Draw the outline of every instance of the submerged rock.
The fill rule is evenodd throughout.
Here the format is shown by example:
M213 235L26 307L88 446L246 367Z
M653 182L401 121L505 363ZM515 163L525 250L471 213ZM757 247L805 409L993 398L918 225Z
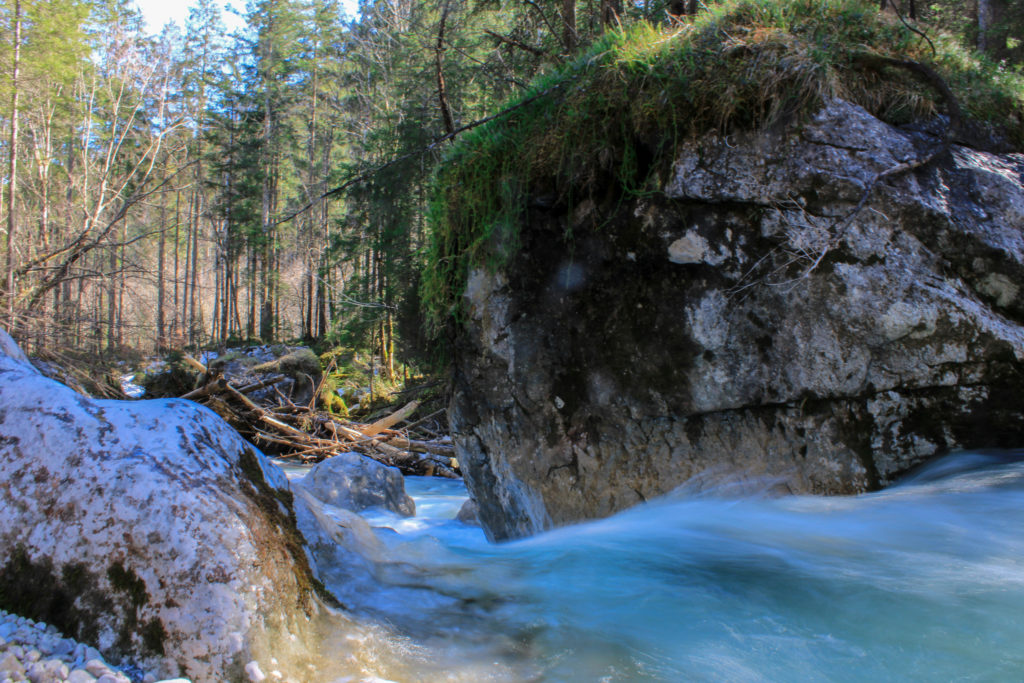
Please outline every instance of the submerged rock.
M480 526L478 504L471 499L467 499L465 503L459 509L456 516L456 520L463 523L475 526Z
M465 319L457 333L451 417L458 458L486 529L495 538L518 537L583 518L602 517L675 488L691 478L761 477L792 493L847 494L883 487L912 467L950 449L1020 446L1024 432L1024 155L990 153L957 146L936 162L873 184L877 174L922 156L936 141L886 124L855 105L834 99L807 122L767 131L704 137L683 145L659 194L640 196L593 192L578 207L533 201L520 226L516 256L500 272L473 271L464 294Z
M384 465L368 457L352 452L335 455L318 463L300 480L294 483L304 488L316 498L331 505L356 512L373 507L380 507L407 516L415 515L415 502L406 494L403 477L397 468Z
M134 665L168 678L184 674L196 681L241 680L246 662L276 656L284 671L303 671L312 637L311 619L320 609L315 580L295 518L291 493L284 475L210 411L187 401L169 400L139 402L92 400L38 374L6 333L0 332L0 545L0 608L55 625L65 635L95 647L111 661Z

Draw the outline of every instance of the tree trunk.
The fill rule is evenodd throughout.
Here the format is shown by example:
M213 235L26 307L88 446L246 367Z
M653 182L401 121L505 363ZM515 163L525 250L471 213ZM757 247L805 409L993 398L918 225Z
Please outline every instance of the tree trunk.
M118 281L117 300L117 322L116 335L117 345L120 349L124 344L124 294L126 287L125 251L126 247L128 229L127 226L127 216L122 220L122 231L120 251Z
M564 27L563 42L568 53L574 52L578 45L578 37L576 23L576 0L563 0L562 11L562 16Z
M20 65L20 54L22 25L21 4L20 0L15 0L13 23L14 32L11 79L12 90L9 147L8 181L7 254L6 292L7 298L7 323L9 331L14 332L17 325L15 318L15 272L17 264L15 249L17 230L17 167L20 85L19 81Z
M173 285L173 309L174 314L171 326L171 335L177 337L179 333L178 317L179 305L179 275L180 243L180 191L177 191L175 198L175 216L174 239L174 262Z
M158 239L157 293L157 351L162 351L167 347L165 301L165 278L166 224L166 195L161 193L159 218L160 228Z
M622 11L621 4L621 0L601 0L601 20L602 28L606 29L611 26L619 24L619 18Z
M197 334L201 334L201 330L197 328L196 310L198 291L199 232L201 227L202 196L198 189L194 202L194 209L195 215L192 230L191 254L192 252L189 294L189 332L188 336L190 345L196 343Z
M991 22L991 0L978 0L977 5L977 48L979 52L988 53L989 45L988 39Z
M446 135L452 136L455 130L455 126L449 103L443 69L443 58L445 50L444 36L446 23L449 12L449 3L445 2L440 20L435 51L436 75L439 103ZM454 142L453 138L449 138L449 142Z
M185 241L186 252L182 277L182 290L180 315L182 336L187 340L191 333L191 323L189 315L189 307L190 295L189 290L191 267L191 262L194 257L191 247L192 243L192 231L194 227L192 220L193 216L193 204L195 197L193 192L188 194L188 203L186 208Z
M247 303L246 334L248 339L252 339L255 335L256 307L258 278L257 263L257 256L255 247L250 245L249 247L247 289Z
M113 351L116 341L115 337L116 315L116 291L115 287L117 264L117 248L112 246L110 249L108 265L109 271L106 288L107 294L107 347L108 351Z

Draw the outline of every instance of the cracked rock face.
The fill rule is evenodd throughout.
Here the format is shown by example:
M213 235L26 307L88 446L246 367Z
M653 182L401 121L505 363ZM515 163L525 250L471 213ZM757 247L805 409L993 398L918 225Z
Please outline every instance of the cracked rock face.
M0 542L0 607L54 624L68 636L97 647L110 661L128 661L168 679L182 674L196 681L242 680L248 661L276 657L285 671L303 672L307 655L301 645L311 632L310 619L319 608L285 476L209 410L184 400L134 402L93 400L38 374L7 334L0 331Z
M497 539L518 537L577 520L605 516L694 480L713 482L742 475L792 493L847 494L883 487L910 468L940 453L959 448L1020 447L1024 437L1024 155L989 153L961 147L930 165L879 182L861 208L854 212L876 174L925 154L936 141L891 127L854 105L834 100L806 123L775 131L702 138L681 148L659 196L628 199L596 191L613 199L584 211L570 206L531 209L521 225L521 253L500 273L472 272L465 296L466 320L457 337L455 389L450 410L458 456L485 528Z

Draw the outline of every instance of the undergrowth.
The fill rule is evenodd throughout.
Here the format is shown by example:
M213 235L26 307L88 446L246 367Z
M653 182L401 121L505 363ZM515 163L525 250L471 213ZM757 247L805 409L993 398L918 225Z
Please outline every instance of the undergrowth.
M383 408L407 399L404 395L417 385L431 381L417 366L397 363L394 377L389 379L378 359L366 352L339 346L324 351L319 357L320 364L324 369L324 377L321 384L319 399L322 407L341 417L357 419L370 415Z
M535 83L512 112L461 137L438 169L432 190L429 216L431 235L421 293L434 334L454 315L457 319L468 273L472 267L499 268L518 250L518 230L529 197L567 208L606 189L610 180L620 195L658 192L679 143L699 135L769 127L809 113L830 97L841 97L896 125L942 114L942 95L904 69L865 69L862 58L865 54L912 60L930 65L949 83L968 119L999 126L1014 147L1024 148L1024 77L1000 69L960 47L951 35L930 35L934 47L892 17L877 10L877 4L851 0L730 0L671 30L643 24L610 34L573 63Z

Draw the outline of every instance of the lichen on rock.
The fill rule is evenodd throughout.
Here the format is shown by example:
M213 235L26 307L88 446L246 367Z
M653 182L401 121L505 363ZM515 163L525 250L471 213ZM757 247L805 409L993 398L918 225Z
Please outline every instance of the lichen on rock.
M241 680L246 662L272 656L300 678L314 646L312 619L321 609L323 592L310 565L285 476L209 410L187 401L167 400L137 402L92 400L36 373L6 334L0 332L0 475L0 557L0 607L59 627L65 634L92 645L113 661L133 663L168 678L184 674L195 680Z

